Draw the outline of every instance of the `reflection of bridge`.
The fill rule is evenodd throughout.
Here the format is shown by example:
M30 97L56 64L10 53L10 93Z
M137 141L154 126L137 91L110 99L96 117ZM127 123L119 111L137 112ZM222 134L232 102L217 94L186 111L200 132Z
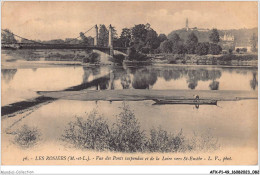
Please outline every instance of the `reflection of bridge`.
M119 47L114 48L113 45L113 31L112 33L113 28L110 24L109 27L108 47L98 45L98 38L99 40L98 31L98 27L99 26L95 25L95 30L94 45L89 45L84 43L76 44L72 44L68 43L79 38L80 37L78 37L71 40L67 43L66 42L59 44L57 44L43 43L32 40L27 39L19 36L8 31L2 29L2 31L7 32L19 38L20 38L30 42L26 43L2 43L2 49L6 49L10 48L15 49L74 49L99 50L108 54L112 56L114 55L114 50L117 50L126 54L127 54L128 50L127 48ZM91 30L94 26L92 27L83 34L85 34Z

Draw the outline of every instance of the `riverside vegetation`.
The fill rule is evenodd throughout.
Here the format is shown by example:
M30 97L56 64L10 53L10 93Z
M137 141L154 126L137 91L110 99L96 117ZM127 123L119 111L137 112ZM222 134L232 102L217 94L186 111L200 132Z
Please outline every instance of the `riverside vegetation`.
M215 150L219 148L218 140L214 138L209 134L201 136L194 135L191 139L186 138L183 134L182 130L175 134L168 132L161 127L151 129L148 136L141 128L137 118L133 112L127 104L123 103L122 112L117 117L116 121L111 125L109 125L102 115L98 114L98 112L94 110L84 119L81 117L76 117L76 120L68 123L68 125L63 134L61 140L73 147L80 149L85 149L99 151L128 152L182 152L198 150L205 151Z

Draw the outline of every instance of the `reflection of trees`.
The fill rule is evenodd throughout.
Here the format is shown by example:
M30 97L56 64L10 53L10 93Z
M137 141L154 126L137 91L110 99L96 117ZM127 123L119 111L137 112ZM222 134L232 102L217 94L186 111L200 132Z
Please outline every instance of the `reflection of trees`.
M198 83L196 80L189 80L188 83L188 87L193 90L194 89L197 87Z
M162 74L163 78L167 81L170 81L172 79L176 80L180 78L181 76L181 72L176 70L166 70L168 69L164 70L163 69Z
M145 69L141 70L138 70L135 72L132 84L133 88L138 89L149 89L150 84L151 86L154 85L157 80L157 73L155 71L147 70L149 69Z
M32 68L32 71L35 72L37 71L37 68Z
M211 90L218 90L219 88L219 82L214 80L213 79L212 84L211 82L209 86Z
M93 76L98 75L101 73L101 69L100 66L94 66L96 67L92 67L88 68L92 71Z
M83 79L82 83L84 83L88 82L88 79L92 72L92 70L91 69L87 67L83 67L84 74L83 75Z
M121 80L121 84L123 89L129 89L130 87L131 82L131 78L129 74L123 74L120 79Z
M98 85L99 85L100 89L100 90L104 90L108 89L109 85L109 80L107 81L100 81Z
M216 88L218 89L219 83L214 80L221 77L221 71L217 70L212 70L200 69L198 70L188 70L187 74L188 78L187 82L190 89L195 89L198 83L198 81L206 81L213 80L214 84L211 85L215 85L214 87L212 86L212 88ZM217 89L213 89L215 90Z
M9 83L14 77L17 71L17 69L2 69L1 74L2 72L2 77L6 83Z
M250 80L250 85L253 90L255 90L257 85L258 85L258 81L256 77L257 74L255 73L257 72L253 72L253 78L254 79Z

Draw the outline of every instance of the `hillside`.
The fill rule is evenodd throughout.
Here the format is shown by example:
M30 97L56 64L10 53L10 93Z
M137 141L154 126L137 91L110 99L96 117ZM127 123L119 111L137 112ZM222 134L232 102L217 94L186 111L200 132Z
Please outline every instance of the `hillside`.
M229 35L234 35L234 44L237 46L241 46L250 45L250 39L254 32L257 36L258 30L257 28L253 28L251 29L239 29L223 30L219 30L219 32L220 36L224 36L225 33ZM168 40L172 38L174 33L175 33L179 34L180 38L185 42L187 39L188 35L192 32L194 32L198 38L199 40L199 42L209 42L209 37L210 31L206 31L190 30L186 31L185 29L179 29L181 30L176 30L171 32L168 36Z

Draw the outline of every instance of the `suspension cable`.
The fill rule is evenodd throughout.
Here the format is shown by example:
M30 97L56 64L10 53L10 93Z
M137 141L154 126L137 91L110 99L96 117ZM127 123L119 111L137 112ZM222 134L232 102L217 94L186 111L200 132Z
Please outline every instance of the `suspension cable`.
M11 32L4 29L0 29L3 31L11 34L17 37L25 40L30 41L34 43L45 45L52 45L49 43L43 43L39 42L29 39L22 37ZM65 42L61 44L64 44L70 42L74 40L76 40L82 36L77 36L79 37L73 38L73 39L66 42L64 41ZM83 33L84 35L94 28L95 26L95 25L90 28L90 29Z

